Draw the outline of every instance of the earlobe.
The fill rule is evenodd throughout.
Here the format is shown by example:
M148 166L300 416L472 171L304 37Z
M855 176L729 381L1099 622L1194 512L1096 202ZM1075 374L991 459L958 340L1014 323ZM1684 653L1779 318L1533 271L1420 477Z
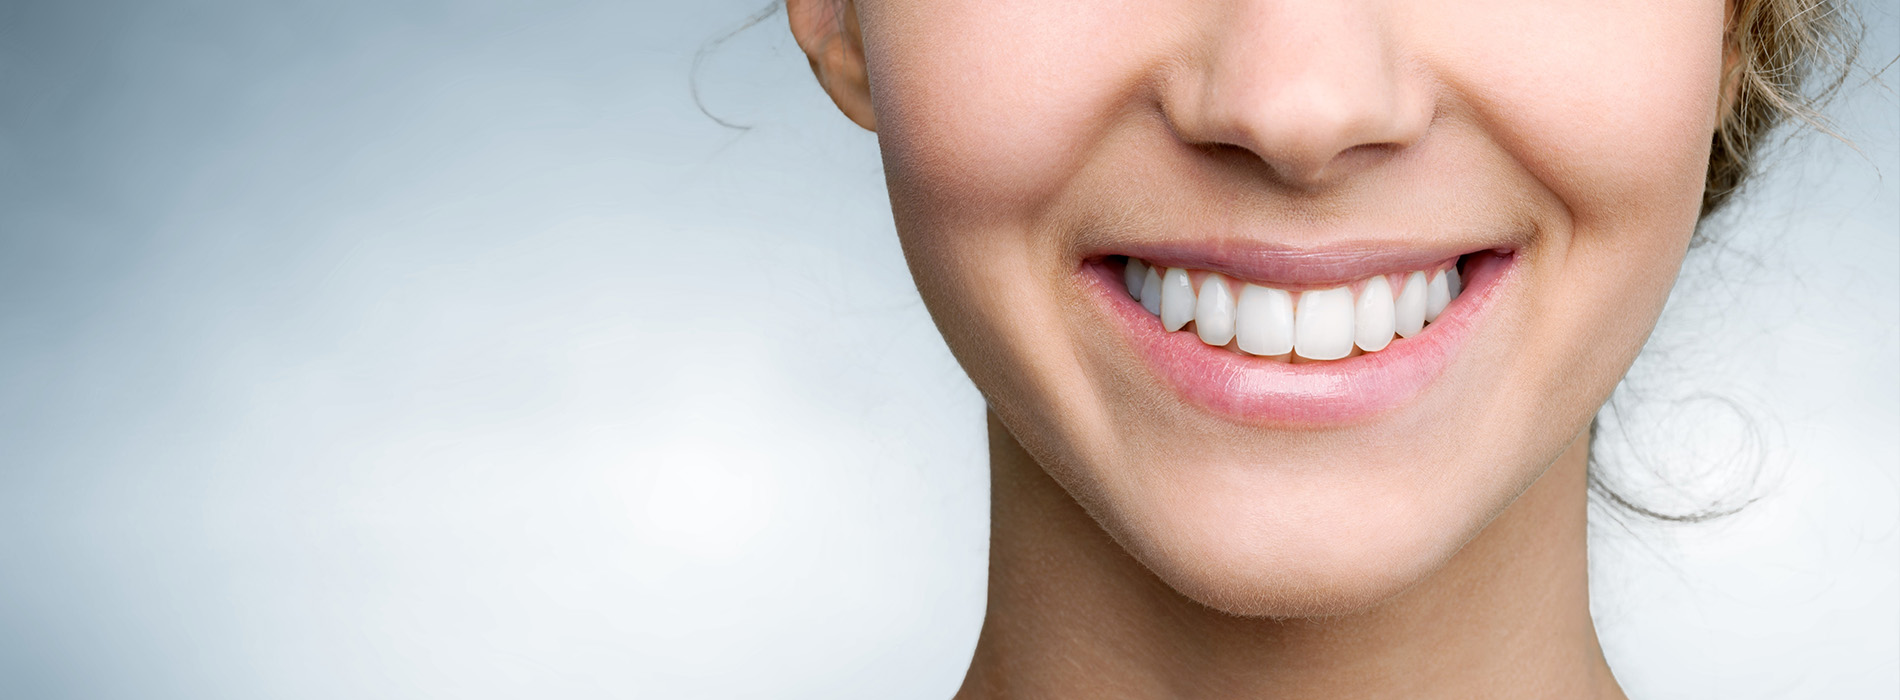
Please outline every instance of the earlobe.
M786 0L786 8L791 30L797 43L806 56L819 83L845 116L867 130L876 131L877 126L870 96L861 35L854 0Z

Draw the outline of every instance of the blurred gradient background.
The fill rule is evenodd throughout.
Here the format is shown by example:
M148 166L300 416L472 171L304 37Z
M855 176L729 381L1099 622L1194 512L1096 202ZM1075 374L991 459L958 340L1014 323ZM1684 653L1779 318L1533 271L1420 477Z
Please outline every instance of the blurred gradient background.
M0 698L947 698L961 680L983 609L988 501L981 401L949 356L910 284L891 227L874 137L847 123L816 88L778 15L706 54L700 83L708 109L751 130L725 129L697 110L687 89L696 51L759 9L763 2L301 1L0 2ZM1627 426L1606 449L1616 479L1659 507L1758 496L1739 516L1688 527L1598 516L1593 533L1595 607L1607 654L1633 698L1894 698L1900 694L1900 115L1892 90L1860 76L1831 112L1848 140L1798 137L1740 206L1712 227L1727 243L1697 252L1660 331L1617 399ZM1900 52L1891 4L1863 2L1873 68Z

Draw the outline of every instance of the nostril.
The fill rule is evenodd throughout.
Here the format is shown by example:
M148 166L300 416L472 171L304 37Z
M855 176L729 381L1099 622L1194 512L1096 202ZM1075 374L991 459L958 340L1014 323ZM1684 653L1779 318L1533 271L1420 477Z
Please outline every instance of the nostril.
M1379 167L1404 151L1405 145L1391 142L1359 144L1332 154L1315 154L1313 158L1301 159L1287 153L1277 158L1263 158L1258 149L1223 141L1199 141L1190 144L1213 161L1238 170L1252 170L1284 187L1301 190L1325 186L1356 173Z
M1335 155L1330 165L1341 166L1352 169L1374 165L1395 155L1403 148L1401 144L1387 142L1362 144L1351 147Z

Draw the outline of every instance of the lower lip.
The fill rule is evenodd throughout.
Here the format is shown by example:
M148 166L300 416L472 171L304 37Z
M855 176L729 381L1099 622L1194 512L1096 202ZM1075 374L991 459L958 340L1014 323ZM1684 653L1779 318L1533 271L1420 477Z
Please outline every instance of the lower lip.
M1461 275L1467 287L1426 330L1410 338L1398 338L1381 351L1331 361L1294 364L1245 355L1202 343L1192 331L1166 332L1160 321L1126 293L1119 274L1099 260L1086 265L1094 274L1085 275L1121 322L1138 353L1144 357L1155 374L1187 401L1224 417L1246 423L1288 427L1341 425L1362 421L1410 402L1445 372L1515 266L1513 254L1483 253L1469 257Z

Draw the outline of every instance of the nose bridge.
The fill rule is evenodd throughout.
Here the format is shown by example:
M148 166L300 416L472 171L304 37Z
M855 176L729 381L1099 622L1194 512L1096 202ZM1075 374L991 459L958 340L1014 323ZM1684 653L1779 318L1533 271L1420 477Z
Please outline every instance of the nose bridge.
M1234 146L1250 152L1266 163L1279 179L1304 186L1330 179L1412 144L1422 136L1432 117L1431 93L1402 62L1402 54L1374 4L1349 0L1233 0L1211 22L1191 75L1182 76L1180 89L1167 91L1175 100L1163 106L1179 137L1197 144Z

